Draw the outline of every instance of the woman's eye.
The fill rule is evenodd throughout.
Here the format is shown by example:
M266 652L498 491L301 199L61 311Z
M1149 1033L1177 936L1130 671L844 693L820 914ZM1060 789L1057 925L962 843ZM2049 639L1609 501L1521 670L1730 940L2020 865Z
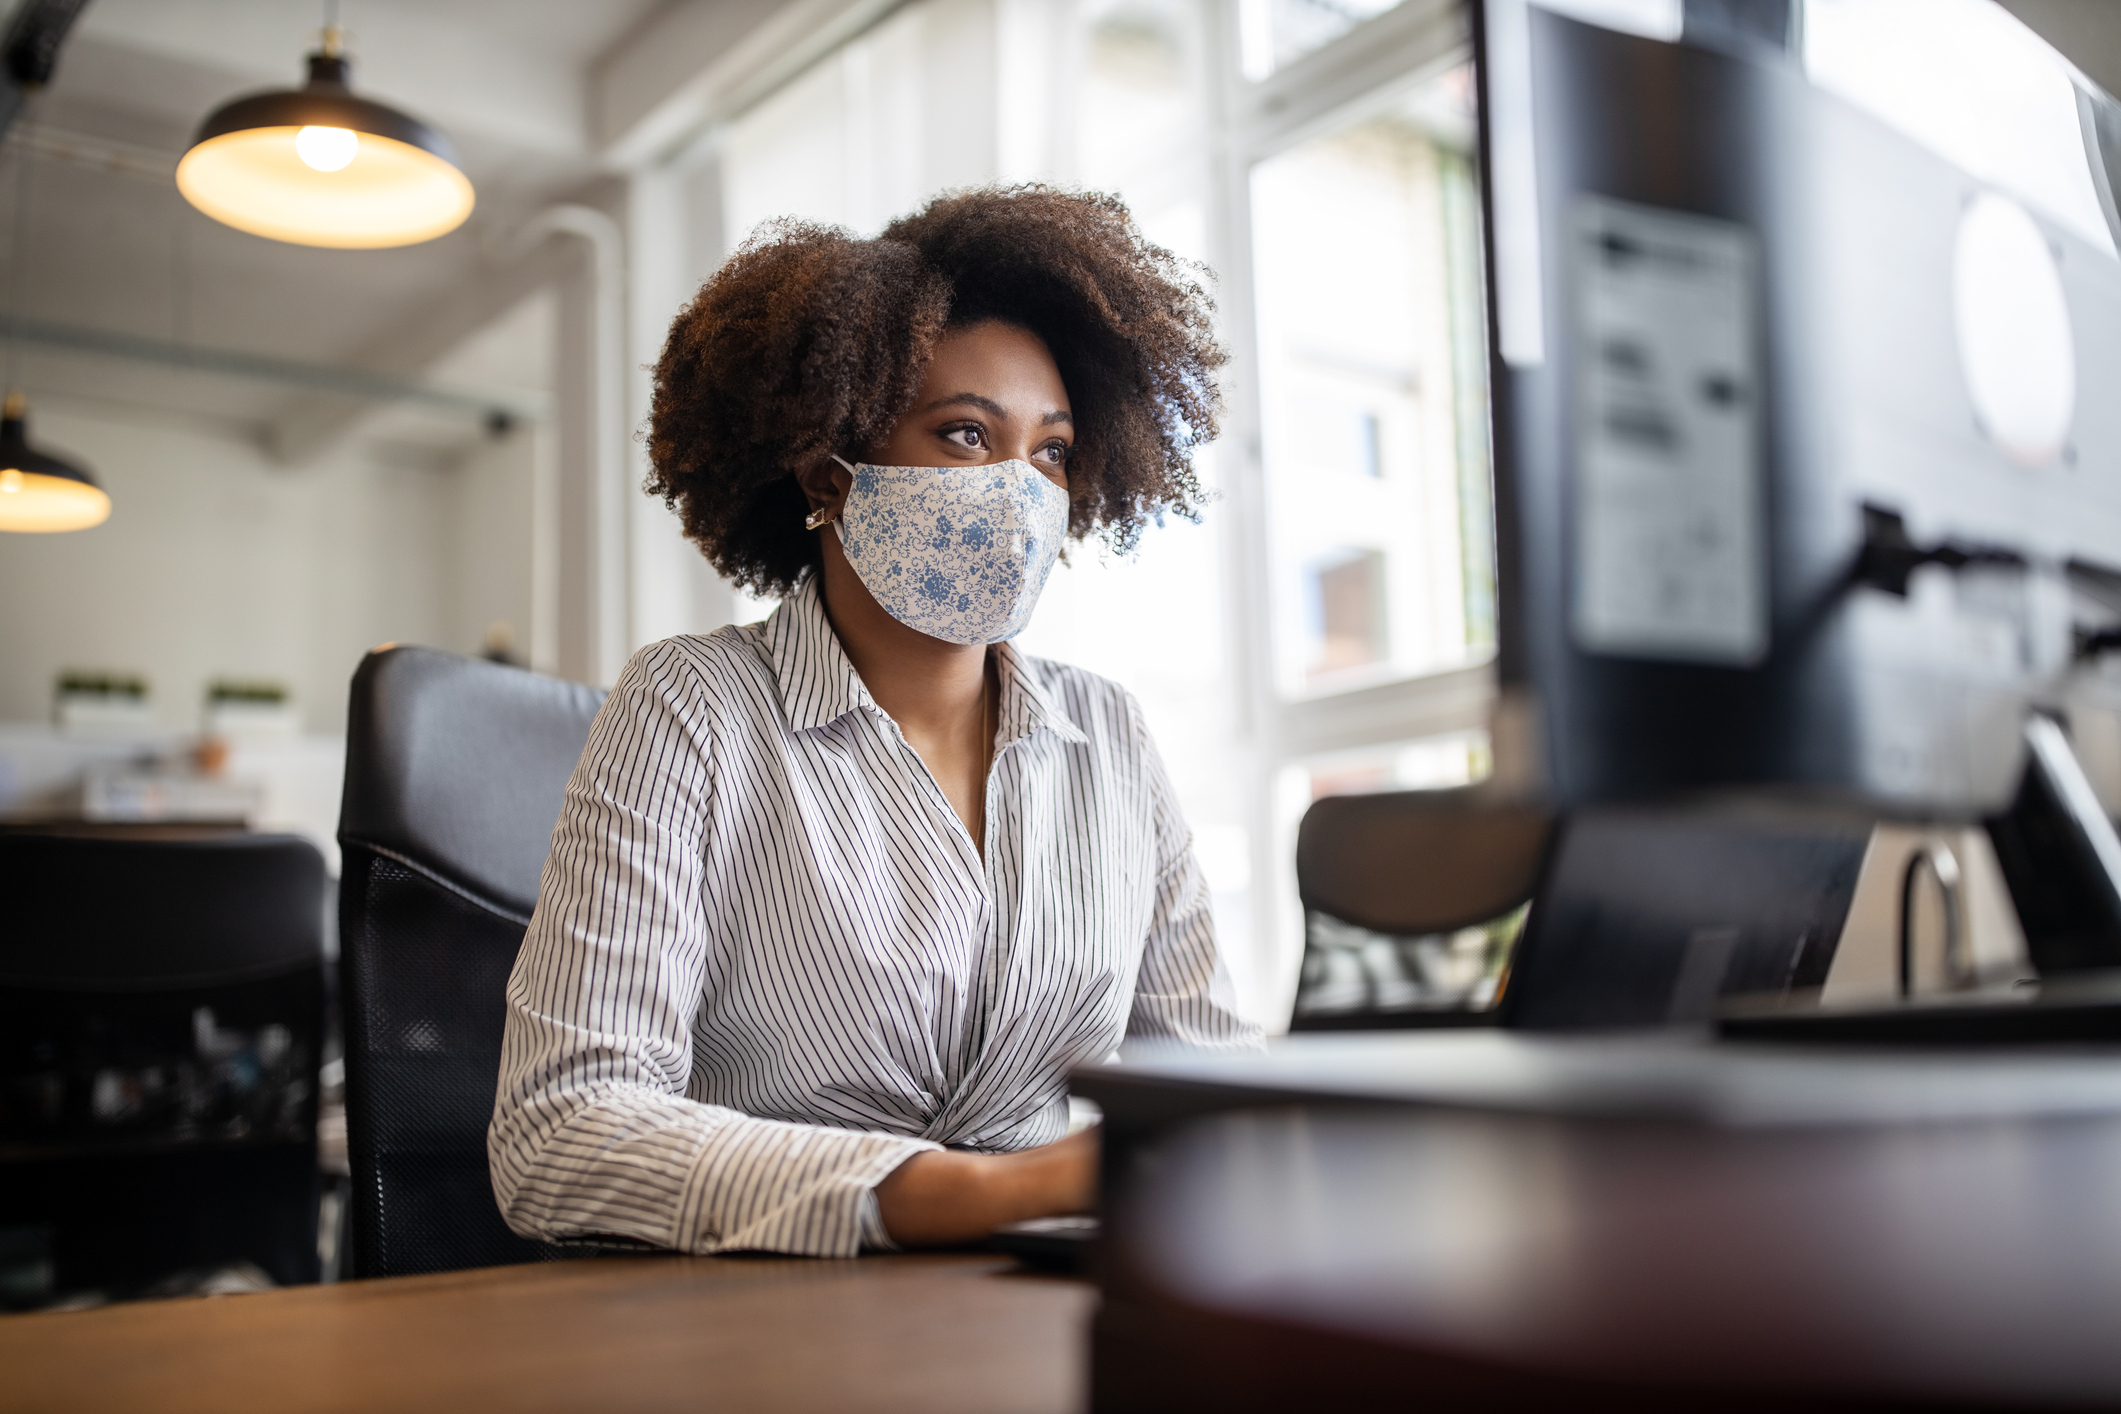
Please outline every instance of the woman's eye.
M944 434L945 440L969 450L983 449L986 444L984 430L977 426L967 425L949 429Z
M1066 443L1054 442L1040 449L1039 456L1055 466L1065 465L1068 458L1070 448Z

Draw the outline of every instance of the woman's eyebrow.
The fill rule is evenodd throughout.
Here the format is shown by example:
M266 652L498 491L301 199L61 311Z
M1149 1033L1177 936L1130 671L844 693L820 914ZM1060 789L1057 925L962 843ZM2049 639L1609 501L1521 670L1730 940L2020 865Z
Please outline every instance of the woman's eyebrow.
M933 401L920 409L923 413L954 405L973 406L1005 421L1010 414L1001 404L983 395L969 392L959 392ZM1041 427L1061 424L1074 425L1070 410L1061 409L1047 412L1040 421Z
M1008 413L998 402L979 394L968 392L961 392L938 399L925 406L921 411L925 412L952 405L970 405L987 412L998 418L1007 418Z

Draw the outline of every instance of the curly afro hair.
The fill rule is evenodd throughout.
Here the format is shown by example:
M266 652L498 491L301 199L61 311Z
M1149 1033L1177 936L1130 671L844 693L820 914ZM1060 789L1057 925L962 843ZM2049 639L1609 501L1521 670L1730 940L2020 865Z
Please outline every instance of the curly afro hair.
M996 319L1024 326L1045 340L1071 397L1077 436L1069 461L1072 537L1099 532L1121 553L1132 548L1145 521L1166 511L1197 518L1201 491L1191 465L1193 448L1215 436L1220 405L1212 372L1227 360L1211 331L1213 307L1191 264L1146 241L1119 199L1029 185L949 193L866 241L834 228L788 219L761 226L676 318L656 368L646 487L680 514L686 534L725 577L758 593L785 594L818 562L818 537L801 526L808 505L794 474L829 453L853 459L885 437L914 401L938 338L947 330Z

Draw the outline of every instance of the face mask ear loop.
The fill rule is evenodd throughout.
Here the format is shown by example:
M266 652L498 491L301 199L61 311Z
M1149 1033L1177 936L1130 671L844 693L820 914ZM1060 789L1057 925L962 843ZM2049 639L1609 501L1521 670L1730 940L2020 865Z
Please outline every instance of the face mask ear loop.
M837 462L848 472L851 478L856 474L856 468L844 459L836 454L829 454L833 460ZM839 518L835 517L833 521L828 523L844 549L844 536L840 528ZM842 515L845 515L843 506Z
M840 515L834 515L831 519L831 532L840 544L840 549L846 549L846 532L840 531L840 517L846 514L846 506L843 501L840 507ZM846 475L855 475L855 465L836 452L826 455L846 467ZM847 490L855 490L854 487Z

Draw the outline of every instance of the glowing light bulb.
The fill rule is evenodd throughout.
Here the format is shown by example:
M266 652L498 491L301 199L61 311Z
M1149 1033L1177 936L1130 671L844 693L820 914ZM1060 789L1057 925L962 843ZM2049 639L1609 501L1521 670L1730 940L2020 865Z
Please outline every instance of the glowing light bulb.
M21 492L23 481L23 473L17 468L8 468L0 471L0 494L15 494Z
M357 133L349 129L319 126L305 126L297 133L295 141L297 153L306 165L319 172L333 172L341 170L351 164L358 152L359 138Z

